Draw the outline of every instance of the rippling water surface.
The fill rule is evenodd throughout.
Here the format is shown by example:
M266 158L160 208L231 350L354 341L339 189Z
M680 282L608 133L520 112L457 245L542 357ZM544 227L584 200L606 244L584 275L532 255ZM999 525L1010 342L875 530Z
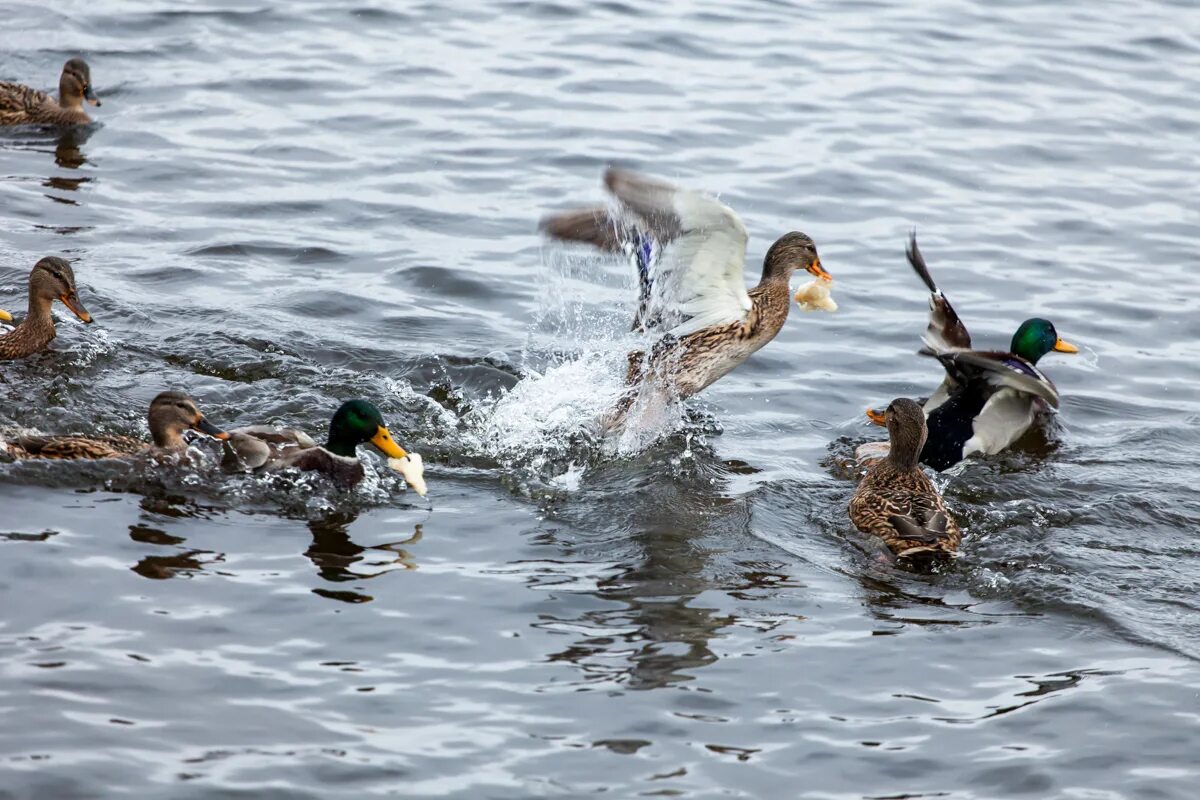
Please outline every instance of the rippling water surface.
M0 307L22 308L25 276L40 255L72 256L95 326L63 320L53 352L0 367L0 429L143 431L146 404L163 387L188 390L220 425L283 421L321 432L342 398L374 397L399 439L427 456L431 503L420 502L373 458L369 481L349 496L311 480L229 478L215 466L0 463L0 797L428 797L1195 798L1200 781L1200 548L1198 223L1200 17L1190 3L773 2L179 3L96 1L5 5L0 33L0 78L52 87L67 56L85 55L104 103L92 128L62 139L39 130L0 132ZM782 231L809 232L837 281L837 315L794 314L776 341L657 429L661 439L598 446L583 423L616 390L633 290L628 265L545 246L534 229L542 213L600 197L599 173L612 162L721 194L751 230L751 264ZM1044 360L1065 401L1052 428L1006 456L967 464L938 479L967 532L961 559L944 575L911 575L874 563L844 516L853 485L842 463L854 444L874 437L863 408L934 387L937 365L915 355L926 298L901 253L914 225L933 271L981 344L1004 345L1019 319L1048 315L1083 352Z

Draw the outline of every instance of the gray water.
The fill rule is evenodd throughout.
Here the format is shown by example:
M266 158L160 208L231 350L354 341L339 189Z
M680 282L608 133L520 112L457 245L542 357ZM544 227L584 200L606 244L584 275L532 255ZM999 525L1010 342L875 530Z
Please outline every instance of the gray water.
M989 3L977 2L466 3L128 2L7 3L0 11L0 78L51 88L66 57L86 56L103 103L91 128L64 139L39 130L0 132L0 307L22 310L25 275L41 255L71 256L95 326L63 320L52 352L0 367L0 427L145 433L145 406L163 388L188 390L219 425L282 422L322 433L336 404L353 395L375 399L399 440L427 457L430 503L417 499L371 455L368 482L347 496L314 479L229 477L205 459L191 467L50 463L0 464L0 798L416 797L1195 798L1200 788L1195 746L1200 729L1200 549L1195 542L1200 416L1197 170L1200 165L1200 15L1190 2ZM601 448L583 434L588 416L614 389L633 302L629 265L543 244L534 227L543 213L602 198L598 177L613 162L720 194L751 230L750 274L775 236L796 228L816 239L842 309L833 315L794 313L777 340L657 429L658 439ZM1082 353L1042 361L1065 399L1056 421L1008 455L966 464L937 479L966 530L962 557L944 574L912 575L875 562L844 515L853 484L843 463L855 444L878 437L862 410L935 387L938 365L916 355L927 296L903 260L903 240L915 226L931 268L981 346L1003 346L1020 319L1046 315Z

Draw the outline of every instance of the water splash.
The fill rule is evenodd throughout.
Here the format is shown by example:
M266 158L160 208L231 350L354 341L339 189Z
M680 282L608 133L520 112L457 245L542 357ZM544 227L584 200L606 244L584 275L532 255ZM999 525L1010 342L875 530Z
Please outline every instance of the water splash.
M589 463L601 458L635 456L663 438L681 430L687 422L684 408L661 390L645 387L631 396L626 380L629 351L646 350L654 338L631 333L628 328L635 292L629 274L622 270L621 286L613 287L613 275L603 259L572 257L556 253L546 261L542 305L530 329L530 339L538 343L537 351L526 348L520 367L525 376L508 391L482 399L464 418L466 446L505 467L555 486L578 486ZM623 399L630 405L619 425L612 425L614 413Z

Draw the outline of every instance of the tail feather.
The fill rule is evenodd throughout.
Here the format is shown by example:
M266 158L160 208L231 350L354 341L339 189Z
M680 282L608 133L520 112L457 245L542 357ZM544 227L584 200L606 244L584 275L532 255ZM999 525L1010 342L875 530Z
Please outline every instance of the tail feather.
M928 288L931 293L938 294L940 290L932 279L918 246L914 229L910 235L910 239L906 248L906 256L911 266Z
M908 515L890 515L888 519L893 528L898 532L903 539L931 545L937 544L945 538L947 522L946 515L938 511L924 527Z

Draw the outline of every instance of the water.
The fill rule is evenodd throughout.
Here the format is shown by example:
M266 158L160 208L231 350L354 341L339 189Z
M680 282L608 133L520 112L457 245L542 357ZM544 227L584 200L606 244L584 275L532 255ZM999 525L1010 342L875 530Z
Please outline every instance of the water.
M312 480L227 478L207 460L193 467L0 463L0 797L419 797L1192 798L1200 781L1192 744L1200 727L1200 548L1195 544L1200 336L1195 177L1200 161L1200 19L1187 2L1028 4L852 2L344 4L92 3L5 6L0 76L52 87L67 56L85 55L104 103L95 128L64 141L34 130L0 134L0 307L21 309L24 276L42 254L70 255L96 326L62 323L54 353L0 366L0 426L140 432L147 402L164 387L188 390L220 425L278 420L321 432L339 401L360 394L376 399L400 441L427 456L430 504L374 463L367 485L345 497ZM534 230L542 213L600 198L599 173L613 161L721 194L751 230L751 264L787 229L809 232L836 280L837 315L793 315L777 340L656 429L657 442L596 442L584 413L616 388L633 296L628 265L545 247ZM875 564L844 517L852 486L840 461L871 436L862 410L936 385L936 365L916 355L926 299L901 254L914 225L931 268L980 344L1002 345L1022 318L1047 315L1083 353L1043 361L1065 399L1055 426L1008 456L968 464L938 479L967 532L961 560L945 575L909 575Z

